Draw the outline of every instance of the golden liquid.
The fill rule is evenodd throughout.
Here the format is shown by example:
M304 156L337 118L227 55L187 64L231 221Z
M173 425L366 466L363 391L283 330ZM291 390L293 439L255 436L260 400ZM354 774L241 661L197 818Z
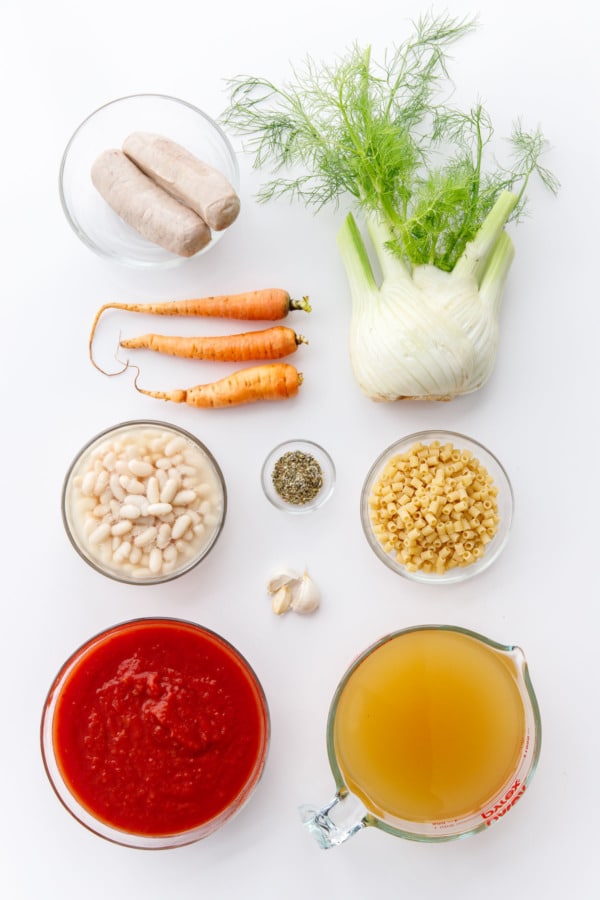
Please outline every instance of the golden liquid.
M384 821L441 822L480 811L502 790L517 768L525 737L525 712L516 679L516 668L510 658L467 635L451 630L424 629L407 632L387 641L362 661L350 676L339 697L333 729L334 751L346 786L377 816Z

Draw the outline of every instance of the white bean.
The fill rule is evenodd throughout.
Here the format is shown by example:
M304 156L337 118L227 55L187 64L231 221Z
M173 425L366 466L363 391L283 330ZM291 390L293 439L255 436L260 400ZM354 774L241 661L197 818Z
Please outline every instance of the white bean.
M184 438L180 436L176 436L169 440L164 449L165 456L170 457L174 456L177 452L184 449L186 445L186 442Z
M160 490L159 483L156 477L153 476L148 479L146 486L146 496L150 504L154 504L160 502Z
M158 547L154 547L151 552L149 558L149 563L148 563L150 571L154 574L158 574L161 570L163 565L163 556L161 551Z
M153 504L149 504L147 508L147 514L153 516L157 516L159 517L167 515L172 511L172 507L170 503L164 502L161 502Z
M158 548L162 550L167 547L171 539L171 529L170 524L164 523L159 526L157 536L156 544Z
M176 541L184 536L185 533L191 524L191 517L187 514L183 514L177 518L172 528L172 539Z
M132 548L132 544L128 541L123 541L114 553L113 556L113 561L119 563L124 561L129 558Z
M154 467L149 463L137 458L129 460L129 469L135 476L142 477L148 477L154 473Z
M94 507L93 514L96 518L102 518L110 512L110 507L103 504L99 504Z
M133 525L131 520L123 519L112 526L111 531L112 535L121 536L127 533L132 529Z
M179 487L179 480L176 478L169 478L160 493L160 501L164 503L172 503L173 499L177 494Z
M88 540L91 545L95 545L100 543L106 539L110 534L110 527L107 523L102 523L96 528L92 531L88 538Z
M146 516L148 513L148 503L147 498L143 495L135 494L130 495L126 495L124 502L125 505L133 505L138 507L143 515Z
M87 518L83 526L82 531L84 537L89 538L90 534L94 531L98 524L97 520L92 517Z
M116 456L115 452L111 449L104 457L102 461L103 467L109 471L109 472L113 470L116 462Z
M108 484L109 480L109 474L107 470L102 469L97 476L93 491L96 496L100 496Z
M114 471L111 476L109 481L110 489L114 498L120 501L123 501L125 496L125 491L119 480L119 475Z
M141 548L137 547L132 547L131 552L129 558L130 562L134 565L138 565L142 558L143 552Z
M94 493L94 489L96 482L96 475L94 471L89 471L83 478L81 485L81 493L86 496L90 496Z
M129 494L137 494L141 495L146 493L146 489L144 484L135 478L130 478L124 486Z
M173 505L179 505L186 506L192 503L196 499L196 495L195 491L191 490L182 490L177 492L177 493L173 499Z
M163 551L163 558L165 562L172 563L176 561L178 554L177 547L173 544L169 544Z
M134 545L137 547L146 547L155 540L158 529L154 526L150 526L143 531L134 538Z
M126 504L121 507L119 514L121 518L130 519L136 519L141 516L141 511L139 507L135 505L131 504Z

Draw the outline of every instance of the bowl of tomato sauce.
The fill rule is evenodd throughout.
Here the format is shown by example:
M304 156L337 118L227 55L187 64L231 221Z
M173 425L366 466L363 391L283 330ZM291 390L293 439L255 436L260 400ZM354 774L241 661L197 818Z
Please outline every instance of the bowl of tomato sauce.
M58 798L75 819L97 835L115 843L138 849L164 849L189 844L208 836L238 812L250 798L263 772L270 738L270 718L265 694L254 670L238 650L219 634L192 622L171 618L142 618L120 623L92 637L67 659L51 685L44 706L41 725L41 751L47 775Z

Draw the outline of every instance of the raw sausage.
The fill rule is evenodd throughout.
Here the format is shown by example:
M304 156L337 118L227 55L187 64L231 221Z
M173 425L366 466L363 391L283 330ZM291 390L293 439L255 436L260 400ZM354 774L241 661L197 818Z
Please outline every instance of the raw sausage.
M220 231L232 224L239 214L240 202L238 195L226 177L216 169L200 160L180 145L162 136L144 132L134 132L127 137L123 144L124 153L158 185L195 211L213 230Z
M211 238L210 230L204 221L187 206L182 204L147 177L120 149L110 149L103 152L92 165L91 175L93 183L101 195L115 212L141 235L150 241L175 254L186 257L192 256L208 244Z

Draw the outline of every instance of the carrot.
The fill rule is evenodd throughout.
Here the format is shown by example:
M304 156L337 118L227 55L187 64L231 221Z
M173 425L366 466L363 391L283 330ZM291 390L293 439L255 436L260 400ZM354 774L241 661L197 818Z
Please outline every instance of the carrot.
M211 383L198 385L187 390L153 391L140 388L137 383L139 369L134 382L137 391L147 396L177 403L183 403L200 408L219 408L261 401L286 399L295 396L303 379L302 375L295 367L285 363L271 363L239 370L227 377Z
M282 326L276 326L260 331L254 331L231 335L207 337L181 337L153 334L146 334L142 336L121 341L120 346L127 349L148 349L161 353L191 359L218 361L240 361L278 359L296 352L299 344L308 342L304 337L295 333L292 329Z
M292 310L312 311L307 296L298 301L290 297L289 293L281 289L265 289L230 295L219 295L187 300L150 303L109 303L102 306L97 312L93 322L88 344L90 359L93 365L105 374L110 374L99 368L93 357L92 346L98 322L104 311L111 309L165 316L207 316L248 320L258 320L273 321L283 319Z

